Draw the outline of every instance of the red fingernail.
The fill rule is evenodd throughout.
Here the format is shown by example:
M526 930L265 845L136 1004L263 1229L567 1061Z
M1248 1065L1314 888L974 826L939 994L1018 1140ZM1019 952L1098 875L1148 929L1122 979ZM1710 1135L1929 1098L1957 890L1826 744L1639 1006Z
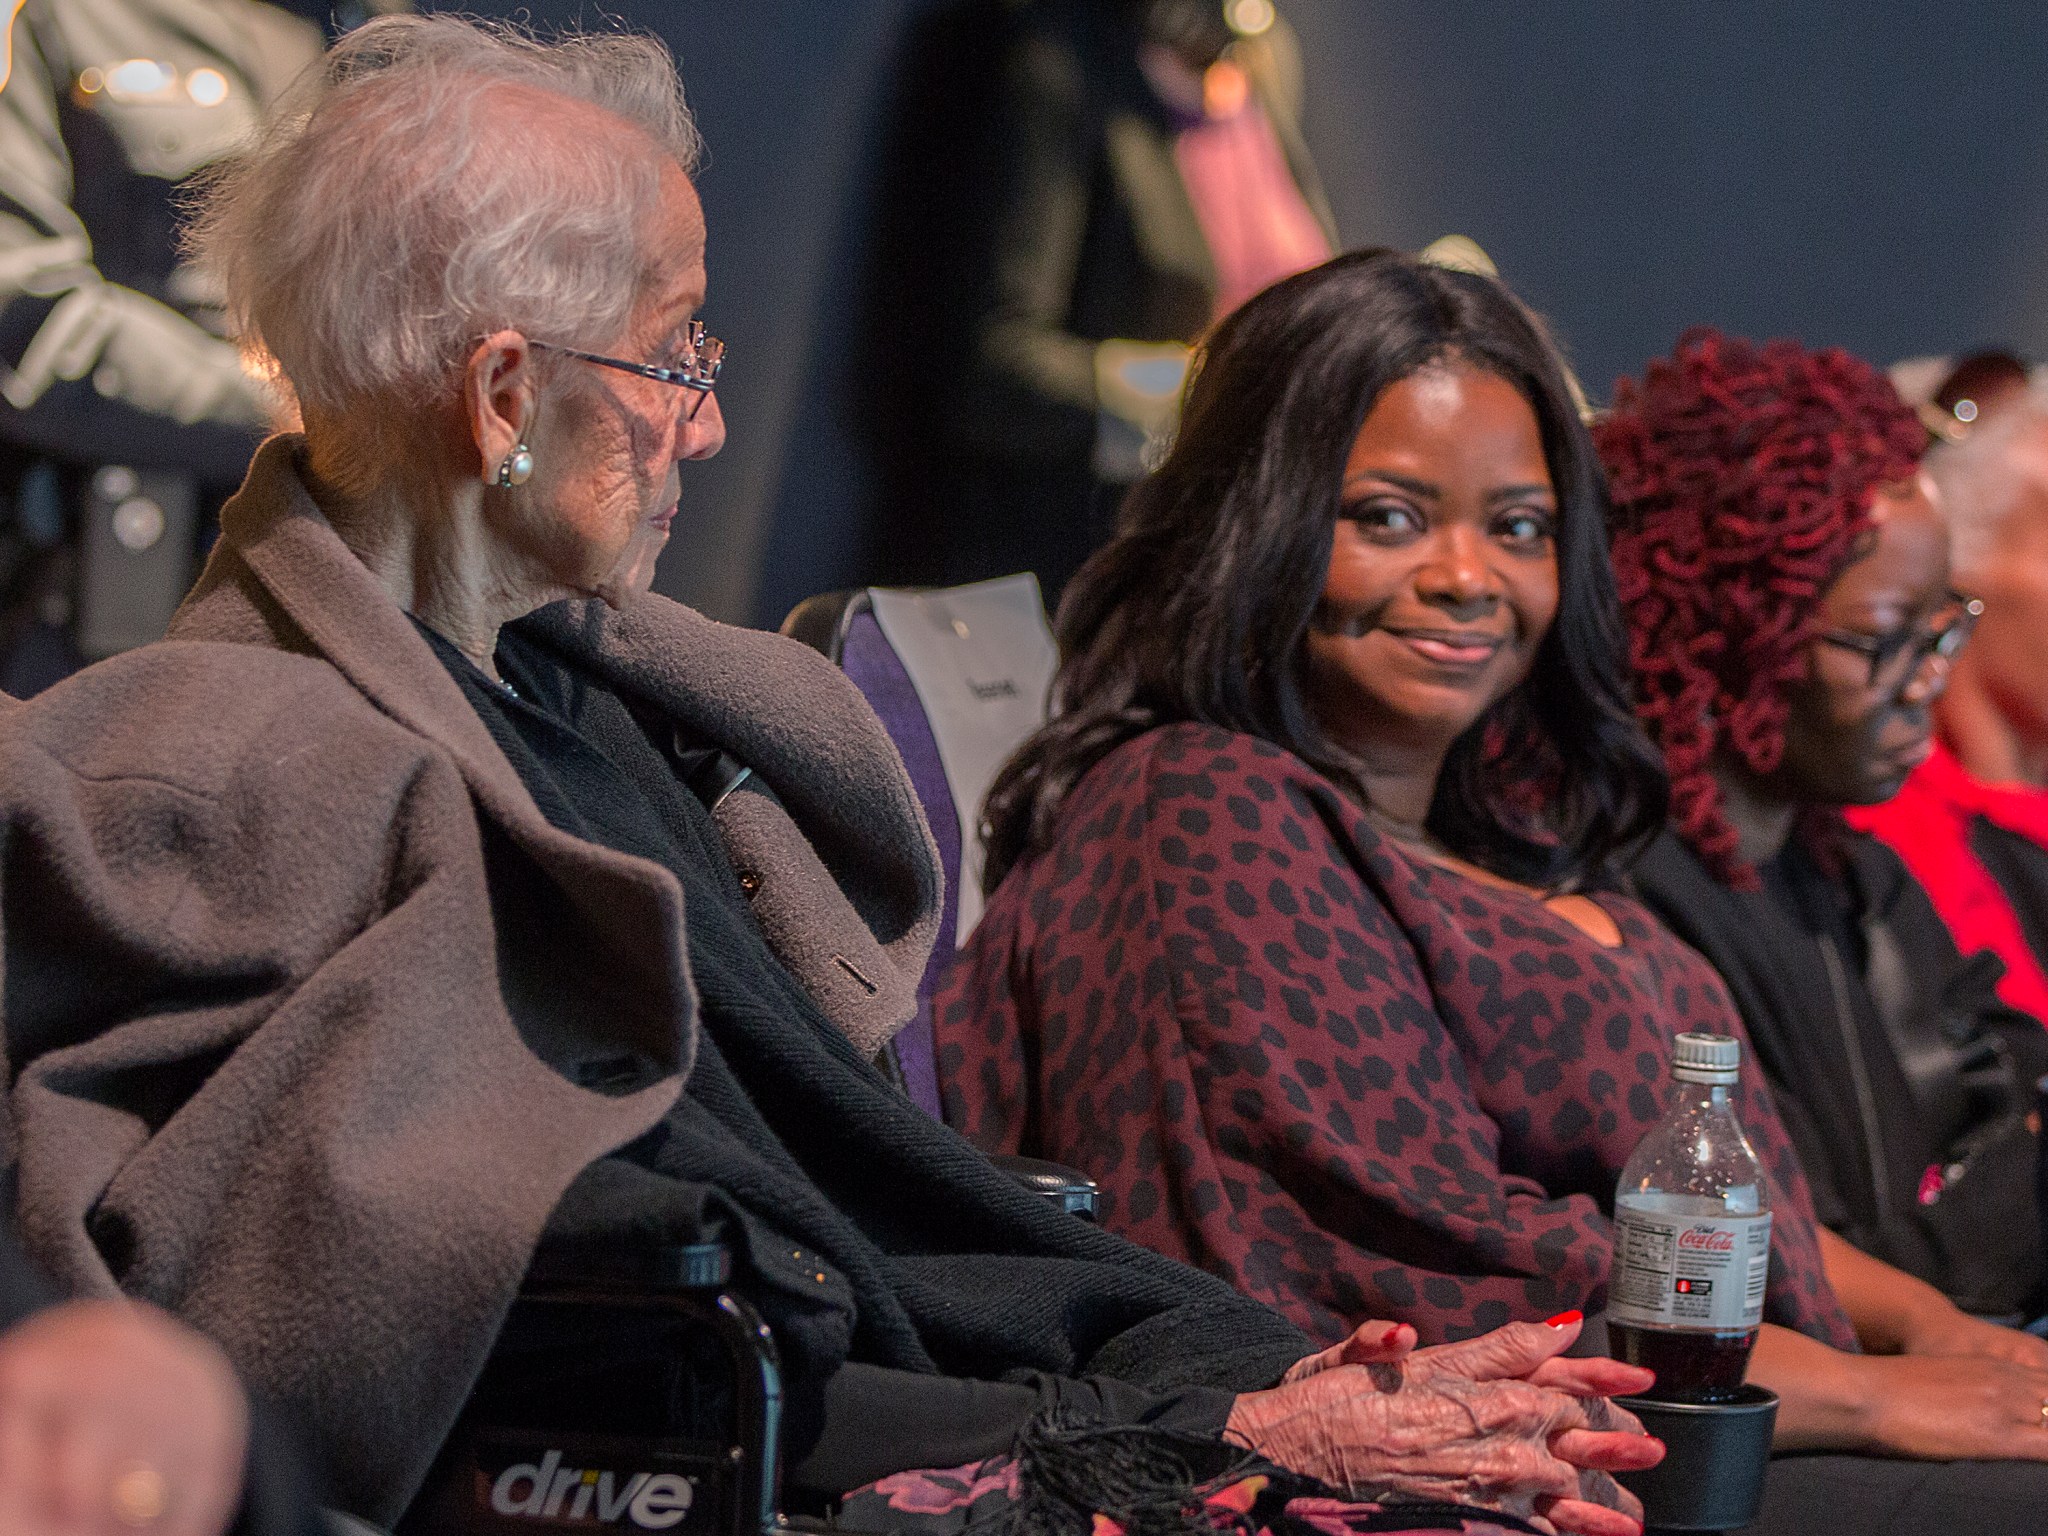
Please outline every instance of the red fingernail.
M1401 1325L1395 1325L1387 1330L1381 1341L1382 1348L1394 1346L1400 1334Z
M1546 1320L1546 1326L1554 1328L1563 1328L1583 1320L1583 1312L1578 1309L1572 1309L1556 1315Z

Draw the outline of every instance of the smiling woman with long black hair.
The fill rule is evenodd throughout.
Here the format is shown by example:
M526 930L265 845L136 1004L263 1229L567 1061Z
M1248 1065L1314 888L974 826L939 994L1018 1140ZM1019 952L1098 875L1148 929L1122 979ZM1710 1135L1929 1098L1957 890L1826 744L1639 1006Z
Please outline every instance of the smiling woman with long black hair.
M1172 455L1127 501L1118 533L1071 585L1056 625L1063 650L1050 723L1005 767L987 803L994 897L935 1005L949 1116L988 1149L1039 1152L1083 1167L1102 1184L1104 1221L1132 1238L1211 1269L1330 1340L1367 1315L1400 1318L1437 1340L1606 1301L1612 1195L1622 1163L1665 1106L1674 1035L1689 1029L1743 1036L1742 1023L1714 971L1615 886L1614 868L1661 825L1667 780L1628 703L1627 642L1607 555L1604 483L1562 366L1539 325L1498 282L1380 251L1351 254L1267 290L1220 324L1202 351ZM1792 1367L1759 1377L1782 1394L1781 1444L1809 1450L1874 1444L1837 1411L1855 1360L1853 1323L1827 1280L1806 1180L1765 1085L1747 1073L1737 1109L1777 1189L1766 1337L1796 1340ZM1818 1457L1774 1475L1771 1511L1842 1460ZM1941 1506L1998 1530L2004 1517L1961 1478ZM1988 1437L1968 1448L1891 1443L1902 1454L2022 1455Z

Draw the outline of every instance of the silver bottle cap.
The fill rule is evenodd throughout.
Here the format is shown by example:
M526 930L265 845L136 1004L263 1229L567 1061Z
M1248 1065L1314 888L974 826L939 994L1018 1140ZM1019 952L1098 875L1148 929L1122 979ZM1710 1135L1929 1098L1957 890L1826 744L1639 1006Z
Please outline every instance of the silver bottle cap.
M1741 1058L1741 1042L1733 1036L1686 1033L1676 1036L1673 1075L1679 1081L1711 1085L1733 1085L1738 1081Z

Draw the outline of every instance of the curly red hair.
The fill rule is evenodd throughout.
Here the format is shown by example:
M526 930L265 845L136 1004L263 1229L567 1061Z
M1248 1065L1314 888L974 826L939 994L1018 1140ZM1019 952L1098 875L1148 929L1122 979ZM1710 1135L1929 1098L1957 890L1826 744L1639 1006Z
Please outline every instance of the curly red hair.
M1721 748L1755 772L1768 775L1782 759L1789 686L1801 677L1820 602L1869 527L1877 488L1911 477L1926 443L1925 431L1882 373L1839 349L1809 350L1788 339L1760 345L1701 327L1682 336L1671 358L1651 362L1642 381L1619 380L1613 409L1592 430L1610 478L1615 511L1613 566L1629 632L1638 715L1663 752L1672 787L1670 818L1674 830L1723 883L1753 888L1756 873L1742 862L1709 764Z

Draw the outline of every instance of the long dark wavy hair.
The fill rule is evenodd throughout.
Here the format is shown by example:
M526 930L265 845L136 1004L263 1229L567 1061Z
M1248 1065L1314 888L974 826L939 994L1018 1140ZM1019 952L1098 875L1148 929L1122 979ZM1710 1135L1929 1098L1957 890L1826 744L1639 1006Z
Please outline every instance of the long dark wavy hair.
M1061 805L1090 768L1122 743L1160 725L1191 720L1266 739L1366 799L1355 761L1317 722L1305 694L1305 639L1327 576L1344 464L1368 413L1388 385L1448 358L1491 371L1516 387L1535 410L1561 513L1556 545L1561 604L1528 676L1456 741L1445 762L1427 825L1452 852L1503 875L1555 890L1597 884L1660 827L1668 792L1660 759L1631 711L1626 639L1607 553L1605 483L1564 368L1542 326L1498 281L1376 248L1347 254L1267 289L1222 321L1198 349L1177 438L1166 461L1126 497L1115 533L1068 585L1054 626L1063 659L1053 682L1051 718L1000 771L985 803L986 887L1052 842Z

